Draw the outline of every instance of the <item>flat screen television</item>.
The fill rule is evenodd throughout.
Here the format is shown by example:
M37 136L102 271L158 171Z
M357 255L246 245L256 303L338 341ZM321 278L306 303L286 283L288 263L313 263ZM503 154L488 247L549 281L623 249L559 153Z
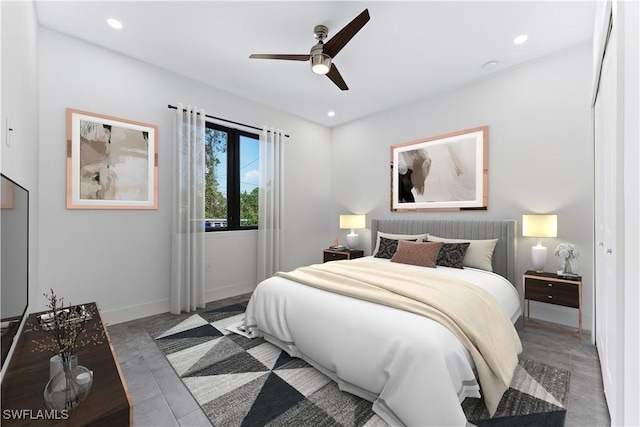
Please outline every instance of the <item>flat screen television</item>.
M29 282L29 192L24 188L1 173L0 192L0 294L1 368L0 379L3 378L10 358L25 320L28 306Z

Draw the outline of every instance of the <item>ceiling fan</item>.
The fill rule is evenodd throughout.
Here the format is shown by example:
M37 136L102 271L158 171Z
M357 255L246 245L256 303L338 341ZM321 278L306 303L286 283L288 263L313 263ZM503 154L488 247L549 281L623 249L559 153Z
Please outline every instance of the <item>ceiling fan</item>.
M314 29L314 36L319 42L312 47L309 54L252 54L249 58L258 59L268 59L302 61L309 61L313 72L317 74L324 74L343 91L349 89L332 60L340 51L370 19L368 9L366 9L356 17L333 37L325 43L324 41L328 34L328 28L323 25L317 25Z

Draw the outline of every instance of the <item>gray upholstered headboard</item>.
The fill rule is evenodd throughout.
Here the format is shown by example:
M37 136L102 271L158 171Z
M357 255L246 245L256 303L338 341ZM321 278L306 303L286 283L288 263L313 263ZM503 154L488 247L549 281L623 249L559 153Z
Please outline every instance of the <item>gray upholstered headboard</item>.
M516 228L517 224L516 220L479 220L427 219L371 219L372 252L375 246L378 231L399 234L413 234L430 233L440 237L463 239L499 239L493 254L493 268L496 273L506 278L515 286L516 282Z

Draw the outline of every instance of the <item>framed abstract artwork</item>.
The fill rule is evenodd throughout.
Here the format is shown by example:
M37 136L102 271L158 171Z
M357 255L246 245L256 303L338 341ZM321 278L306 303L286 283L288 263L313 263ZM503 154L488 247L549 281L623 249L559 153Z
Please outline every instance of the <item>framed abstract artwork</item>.
M475 128L391 146L391 211L417 211L440 210L447 211L473 209L486 210L488 205L488 126Z
M158 126L149 124L67 108L67 209L158 209Z

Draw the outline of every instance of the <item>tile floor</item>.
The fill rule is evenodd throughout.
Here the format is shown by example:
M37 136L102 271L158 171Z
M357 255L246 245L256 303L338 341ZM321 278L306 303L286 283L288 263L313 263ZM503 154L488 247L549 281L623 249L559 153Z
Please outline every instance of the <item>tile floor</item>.
M107 327L109 332L134 404L134 427L189 426L210 426L211 424L146 331L146 327L171 319L173 315L165 313ZM580 344L575 338L555 332L532 328L521 329L519 321L517 328L523 344L523 356L571 371L570 395L565 426L610 426L610 420L604 396L598 357L595 347L590 344L587 335ZM209 303L204 311L234 303L247 301L251 295L248 294Z

